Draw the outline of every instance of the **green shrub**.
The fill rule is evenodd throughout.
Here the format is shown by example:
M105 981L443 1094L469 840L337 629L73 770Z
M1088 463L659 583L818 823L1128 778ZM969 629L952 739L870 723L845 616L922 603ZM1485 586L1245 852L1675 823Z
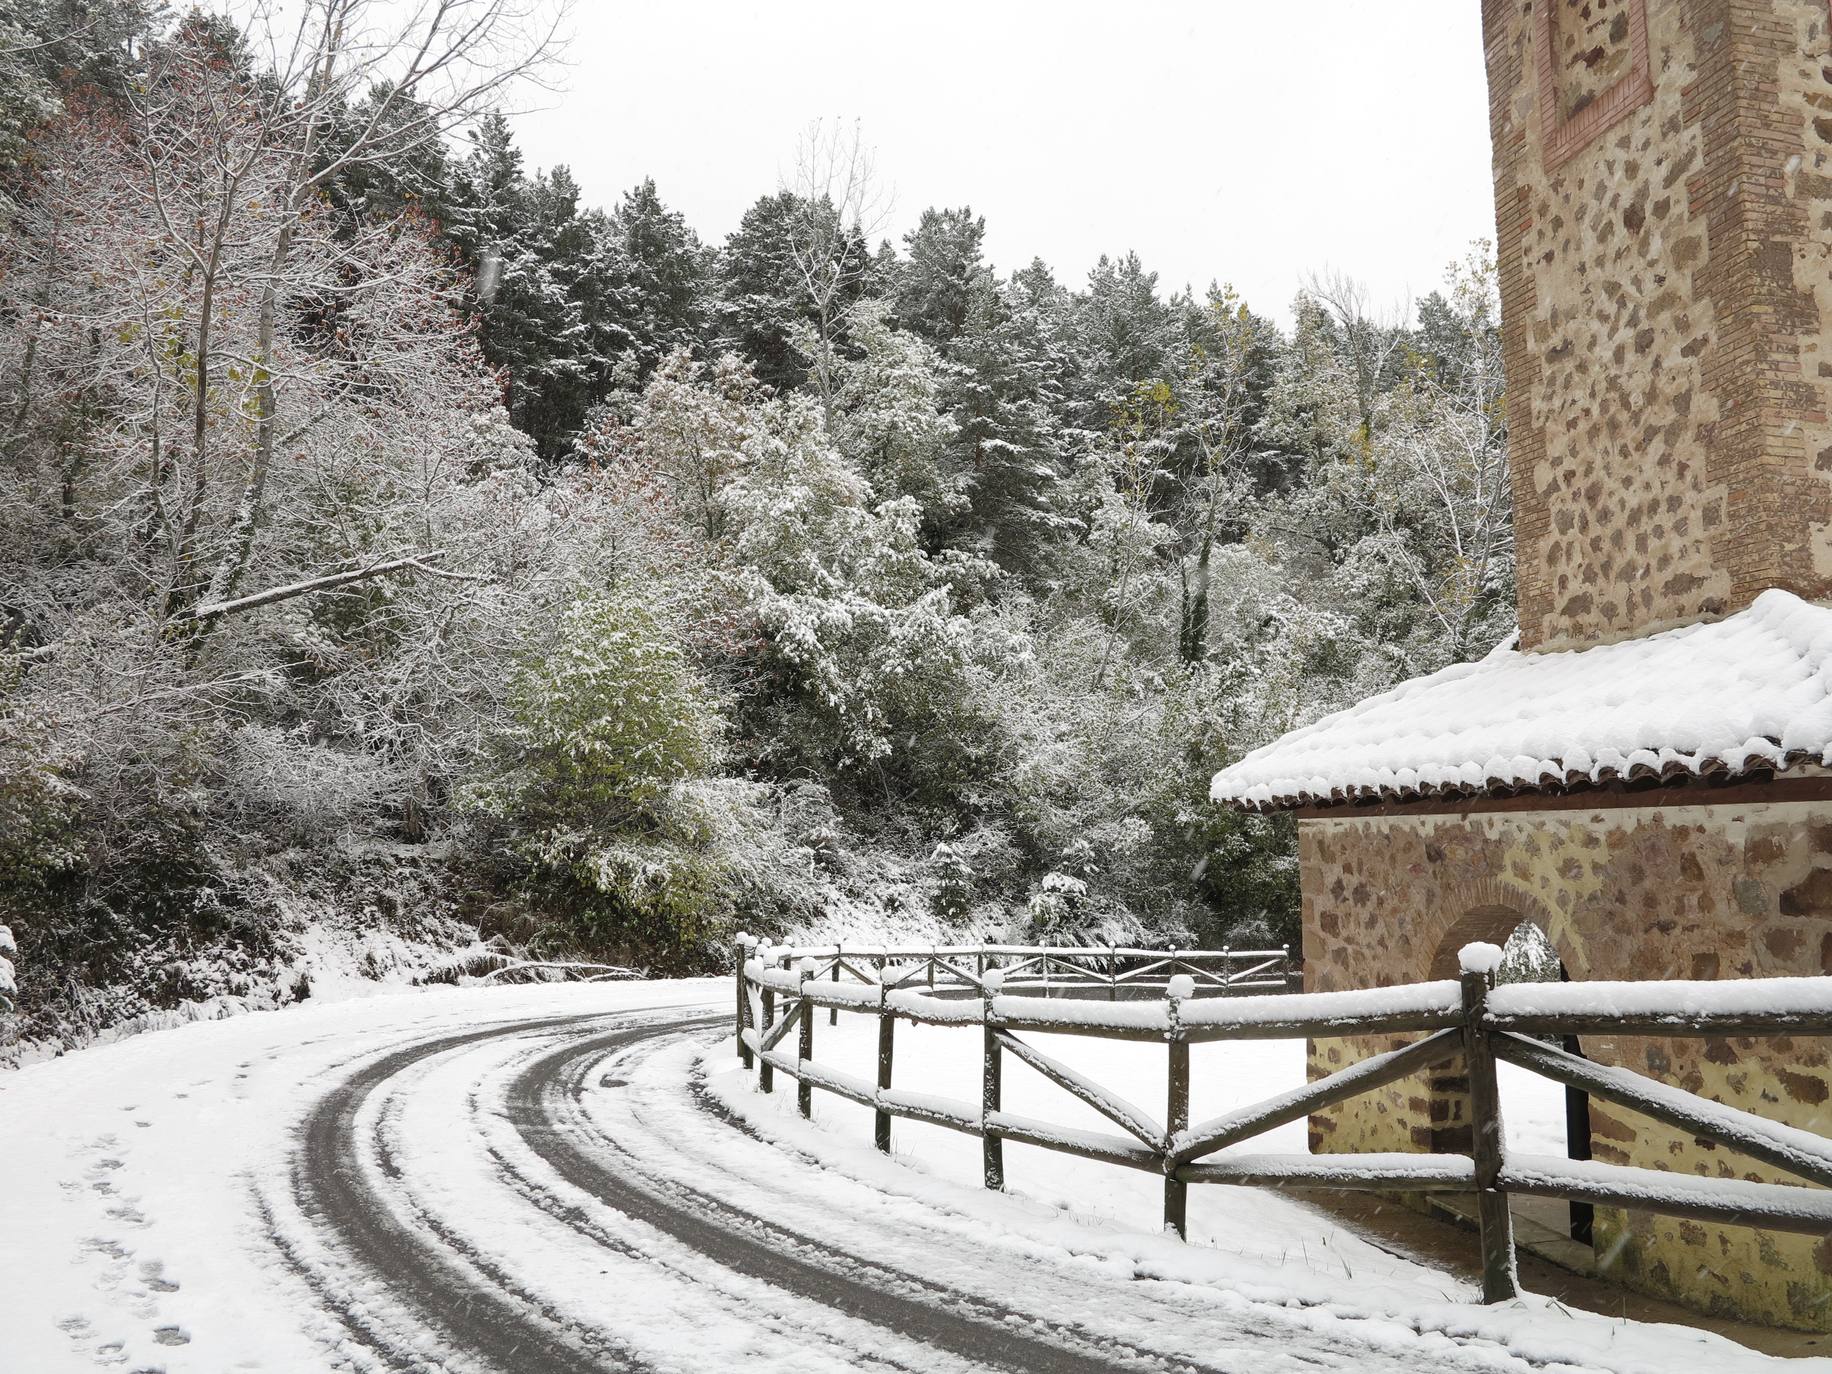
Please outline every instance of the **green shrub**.
M719 867L688 786L711 775L717 764L722 723L712 698L676 639L651 609L630 598L594 596L577 599L562 613L549 643L529 658L510 687L510 724L500 744L501 771L474 794L482 809L503 824L512 850L529 866L531 880L553 903L571 938L593 948L679 944L695 940L718 887Z

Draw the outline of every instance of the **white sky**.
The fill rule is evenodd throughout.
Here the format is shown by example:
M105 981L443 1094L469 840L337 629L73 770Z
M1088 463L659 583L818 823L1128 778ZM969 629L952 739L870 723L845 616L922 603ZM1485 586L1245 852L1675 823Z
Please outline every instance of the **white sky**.
M1445 266L1494 230L1478 0L1318 0L1284 4L1231 0L1091 4L1081 0L882 1L578 0L563 91L515 121L530 166L569 165L591 203L608 205L646 174L707 241L722 241L748 205L791 172L797 135L816 117L859 118L896 199L885 231L898 242L924 206L969 204L986 219L989 257L1004 272L1041 255L1064 281L1079 286L1098 255L1135 249L1166 287L1231 280L1259 312L1287 319L1289 300L1309 271L1337 267L1367 282L1376 301L1398 303L1439 286Z

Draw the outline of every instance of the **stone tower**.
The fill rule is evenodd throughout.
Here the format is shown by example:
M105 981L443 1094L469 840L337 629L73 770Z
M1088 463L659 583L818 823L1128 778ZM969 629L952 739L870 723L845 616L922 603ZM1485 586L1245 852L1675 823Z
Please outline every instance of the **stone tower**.
M1832 595L1832 80L1826 0L1483 0L1518 549L1521 647L1554 649L1606 642L1739 611L1767 586L1823 601Z
M1402 684L1260 747L1214 776L1215 802L1297 816L1306 989L1364 989L1448 976L1462 944L1538 925L1573 981L1832 976L1832 171L1832 51L1829 0L1484 0L1518 557L1521 645ZM1832 1332L1832 1237L1787 1236L1615 1207L1547 1214L1515 1209L1519 1235L1567 1263L1574 1248L1608 1278L1706 1310ZM1596 1033L1569 1047L1588 1058L1824 1136L1832 1136L1832 1043L1820 1038L1667 1039ZM1457 1060L1310 1119L1315 1151L1467 1151L1469 1083ZM1603 1164L1782 1182L1778 1172L1601 1101L1566 1105L1566 1153ZM1396 1046L1390 1037L1314 1038L1313 1078Z

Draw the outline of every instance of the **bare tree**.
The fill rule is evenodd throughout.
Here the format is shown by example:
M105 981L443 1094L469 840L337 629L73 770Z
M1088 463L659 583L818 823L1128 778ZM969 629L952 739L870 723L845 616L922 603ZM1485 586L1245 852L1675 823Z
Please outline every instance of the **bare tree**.
M249 564L281 421L272 360L275 328L295 236L323 188L357 166L399 161L467 120L516 83L536 79L555 56L565 4L539 0L421 0L404 8L375 0L307 0L286 40L278 39L268 7L261 6L262 28L276 76L262 112L263 140L279 151L284 180L279 190L280 211L269 235L251 377L257 436L232 539L208 586L213 602L232 597ZM335 118L367 97L367 107L356 129L333 149L325 146Z
M501 690L503 655L543 595L526 574L560 527L517 484L523 450L460 310L459 281L431 223L411 212L386 220L343 209L331 183L357 165L384 166L438 138L551 56L554 32L522 0L301 0L282 42L257 24L252 49L226 25L192 16L143 48L122 106L78 94L35 146L40 173L0 237L0 492L10 522L0 529L0 649L7 681L0 713L0 770L29 770L53 790L80 770L98 856L150 842L186 787L279 795L353 797L352 807L411 807L420 778L447 777ZM340 736L374 741L356 752L319 748Z
M281 334L300 314L339 312L375 287L388 294L416 271L388 248L398 226L338 226L325 211L325 189L356 168L408 159L520 83L537 79L556 52L561 0L424 0L404 7L377 0L306 0L282 8L256 4L247 15L252 52L231 49L220 30L194 17L148 51L144 77L129 88L132 117L90 155L122 160L150 250L133 261L141 318L124 326L139 342L157 393L149 403L151 460L146 525L170 546L160 613L180 619L200 601L230 602L255 561L277 449L301 438L329 414L326 391L352 382L383 353L377 336L344 340L376 356L347 358L340 369L303 359ZM181 432L152 417L173 403L189 412Z
M813 337L809 351L824 420L831 430L833 399L838 382L835 337L840 319L870 267L870 240L878 234L889 216L891 199L877 175L875 152L864 144L861 123L817 120L805 130L798 143L794 180L787 188L795 197L789 232L789 250L812 318Z
M1255 321L1232 287L1211 288L1201 336L1188 341L1183 391L1185 420L1200 452L1200 466L1189 486L1184 523L1195 554L1179 558L1180 593L1179 654L1185 663L1199 662L1206 656L1209 630L1211 562L1225 511L1243 495L1237 462L1248 441L1247 413L1249 364L1255 341Z
M1492 261L1485 245L1452 272L1449 305L1462 335L1454 375L1446 376L1421 360L1396 394L1367 475L1365 504L1377 523L1383 553L1408 579L1435 621L1449 661L1460 661L1492 645L1494 613L1511 605L1514 550L1502 363Z
M1409 302L1388 309L1375 305L1364 283L1336 270L1309 274L1306 292L1327 310L1339 330L1353 375L1360 422L1359 440L1365 450L1373 443L1378 398L1391 379L1391 370L1404 342L1404 324L1410 313Z

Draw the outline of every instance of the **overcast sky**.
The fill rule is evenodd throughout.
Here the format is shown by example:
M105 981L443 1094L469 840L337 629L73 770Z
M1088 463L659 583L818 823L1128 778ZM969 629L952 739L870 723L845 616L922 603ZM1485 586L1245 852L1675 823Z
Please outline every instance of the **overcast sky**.
M1166 287L1231 280L1259 311L1281 317L1308 271L1335 267L1362 278L1378 300L1397 302L1429 292L1472 239L1494 237L1478 0L1312 0L1308 3L1082 3L1078 0L881 3L579 0L563 90L515 122L530 165L568 164L592 203L608 205L646 174L707 240L720 242L751 202L792 173L797 134L815 117L859 119L895 199L886 233L899 240L926 205L969 205L986 219L989 258L1003 271L1042 256L1064 281L1079 285L1099 254L1136 250Z

